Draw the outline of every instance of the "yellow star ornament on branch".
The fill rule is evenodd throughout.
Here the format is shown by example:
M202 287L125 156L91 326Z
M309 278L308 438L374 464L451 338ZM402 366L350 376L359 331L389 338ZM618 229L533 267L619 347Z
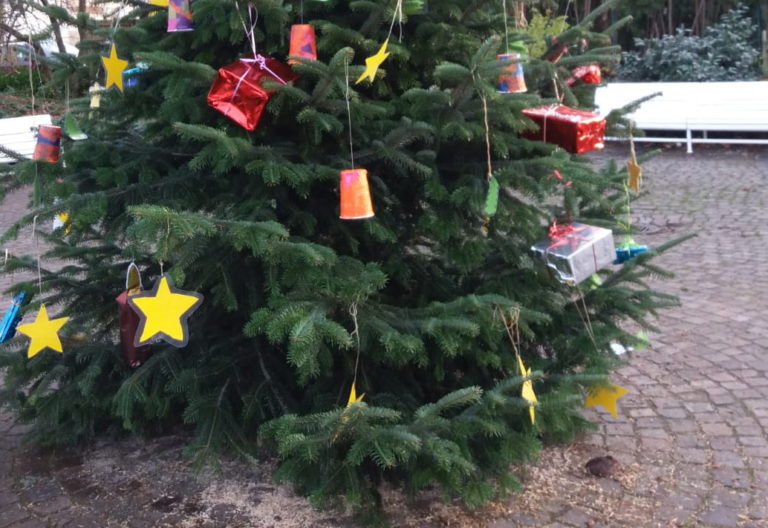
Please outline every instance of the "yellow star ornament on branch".
M101 59L107 74L106 85L105 89L109 89L114 84L122 93L123 89L123 79L122 74L128 65L128 61L121 59L117 56L116 48L113 42L109 57L102 56Z
M356 388L356 382L353 381L353 383L351 387L349 396L346 408L348 408L354 403L361 402L365 395L364 393L357 397Z
M29 337L31 341L28 348L27 357L32 358L45 348L49 348L60 353L64 353L58 333L64 324L70 319L65 317L54 319L49 319L45 305L42 304L34 322L18 326L17 330L21 333Z
M390 53L386 51L387 49L389 39L387 39L376 54L365 59L366 67L364 71L354 84L358 84L368 76L369 82L373 82L379 67L386 59Z
M642 169L639 165L635 160L630 160L627 162L628 182L628 187L636 192L640 192L640 186L642 178Z
M522 398L530 404L529 411L532 424L535 424L535 406L539 402L533 388L533 380L528 379L523 382L521 392ZM531 372L530 368L526 369L521 357L518 354L517 358L520 371L522 376L530 376Z
M134 346L140 346L145 345L155 338L161 339L173 346L181 348L187 345L189 338L188 319L203 301L203 295L196 292L185 291L174 288L167 276L163 275L156 283L153 289L130 296L127 301L129 306L136 312L140 319L139 324L134 340Z
M630 391L620 386L611 384L607 384L598 388L589 390L586 400L585 405L588 408L599 405L604 408L614 417L618 417L617 408L617 401Z

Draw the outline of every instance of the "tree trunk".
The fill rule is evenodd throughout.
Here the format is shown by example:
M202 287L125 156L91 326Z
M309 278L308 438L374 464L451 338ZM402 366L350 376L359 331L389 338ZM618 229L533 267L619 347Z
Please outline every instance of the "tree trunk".
M85 24L78 24L77 28L78 32L79 40L81 42L88 39L87 29ZM78 0L78 15L81 13L87 13L87 0ZM78 55L83 54L81 49Z
M673 0L668 0L667 7L667 33L671 35L674 33L673 8Z
M60 53L67 53L66 49L61 33L60 27L58 21L53 16L49 16L51 23L52 30L54 35L57 46ZM41 4L46 7L50 6L48 0L40 0Z

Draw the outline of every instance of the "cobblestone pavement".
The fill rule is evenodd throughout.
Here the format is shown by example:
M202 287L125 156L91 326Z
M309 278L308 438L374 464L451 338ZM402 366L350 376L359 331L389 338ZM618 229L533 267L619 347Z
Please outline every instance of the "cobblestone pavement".
M681 296L682 307L664 311L658 320L659 332L650 334L651 347L634 353L628 365L616 373L614 381L631 391L620 402L618 419L600 411L590 414L600 426L597 432L571 447L549 449L530 473L528 492L491 506L489 515L478 514L475 521L422 521L418 526L489 526L497 528L524 526L574 527L768 527L768 265L768 228L762 216L768 205L768 148L698 147L694 155L686 155L683 149L670 149L645 164L645 188L651 193L632 204L636 224L644 231L635 240L652 246L693 231L700 235L658 258L657 263L677 273L675 279L653 282L658 288ZM236 522L226 515L196 524L175 523L159 514L179 503L176 513L201 507L175 496L149 491L149 482L129 482L107 495L104 488L82 479L83 467L89 464L103 472L117 471L121 456L94 458L75 453L53 456L25 452L19 447L21 428L6 414L0 414L0 528L116 526L159 527L161 520L171 526L286 526L275 511L261 522ZM622 474L614 479L587 478L581 468L590 455L612 453L622 464ZM25 200L18 193L0 206L0 231L22 212ZM626 147L613 146L596 160L626 157ZM307 519L290 526L335 526L333 519ZM131 505L125 497L137 497L134 511L155 510L130 519ZM31 248L29 233L18 242L16 251ZM136 448L137 460L152 456L152 450ZM188 494L199 493L201 484L186 484ZM283 506L283 511L298 507L296 502ZM8 280L0 279L0 287L7 287Z

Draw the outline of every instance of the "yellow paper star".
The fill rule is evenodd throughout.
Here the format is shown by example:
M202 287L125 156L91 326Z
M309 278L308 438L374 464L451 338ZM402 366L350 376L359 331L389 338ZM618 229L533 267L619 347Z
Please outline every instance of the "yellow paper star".
M353 381L353 383L351 387L347 405L346 404L346 408L348 408L354 403L361 402L365 395L364 393L358 397L356 391L356 382Z
M533 388L533 381L529 379L523 382L521 394L523 399L530 403L529 410L532 425L535 424L535 406L538 401ZM531 373L531 369L526 369L522 361L522 359L518 354L517 358L520 371L522 376L529 376Z
M156 283L153 289L133 295L128 298L128 304L138 314L140 321L134 341L134 346L142 346L157 337L176 347L185 347L189 340L188 319L202 302L203 297L201 293L185 291L173 288L167 276L162 276Z
M365 59L366 67L364 71L354 84L359 84L364 78L368 77L370 82L374 81L377 71L380 66L389 55L389 52L386 51L388 44L388 39L387 39L376 54Z
M640 187L642 176L642 169L639 165L634 158L627 161L628 183L628 187L636 192L640 192Z
M122 73L126 68L128 64L128 60L123 60L118 57L114 43L111 46L110 56L106 57L102 56L101 59L107 74L106 86L105 89L109 89L114 84L122 93L123 89L123 82Z
M34 322L18 326L17 330L31 339L28 349L27 357L31 358L46 348L50 348L55 351L63 353L62 345L58 335L58 332L61 328L70 318L65 317L54 319L49 319L44 303L40 308Z
M609 411L612 416L618 417L617 408L617 401L630 391L618 385L609 384L589 391L585 405L588 408L598 405Z

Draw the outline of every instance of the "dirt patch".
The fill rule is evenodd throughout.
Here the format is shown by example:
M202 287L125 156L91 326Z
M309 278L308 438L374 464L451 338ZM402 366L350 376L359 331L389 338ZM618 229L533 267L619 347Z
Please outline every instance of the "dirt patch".
M315 510L307 499L296 495L289 486L276 485L270 478L275 468L274 460L251 465L239 460L225 459L217 469L208 468L195 476L183 451L186 439L174 436L147 441L136 439L105 443L88 448L81 453L28 452L17 467L16 483L28 482L31 474L37 480L44 476L52 477L65 495L87 516L103 520L104 526L133 526L189 528L295 528L301 527L342 528L357 526L348 511L322 512ZM392 526L406 528L458 527L483 528L502 518L512 523L505 526L540 526L567 515L584 517L584 527L599 521L601 526L648 526L648 516L657 506L657 489L665 479L648 478L638 464L623 464L613 478L596 478L585 473L584 462L596 454L594 446L578 444L570 447L549 447L544 450L538 462L526 468L525 492L496 501L476 510L469 510L456 500L445 502L437 491L424 492L412 501L396 490L384 490L384 504ZM589 504L574 513L568 511L578 504Z

